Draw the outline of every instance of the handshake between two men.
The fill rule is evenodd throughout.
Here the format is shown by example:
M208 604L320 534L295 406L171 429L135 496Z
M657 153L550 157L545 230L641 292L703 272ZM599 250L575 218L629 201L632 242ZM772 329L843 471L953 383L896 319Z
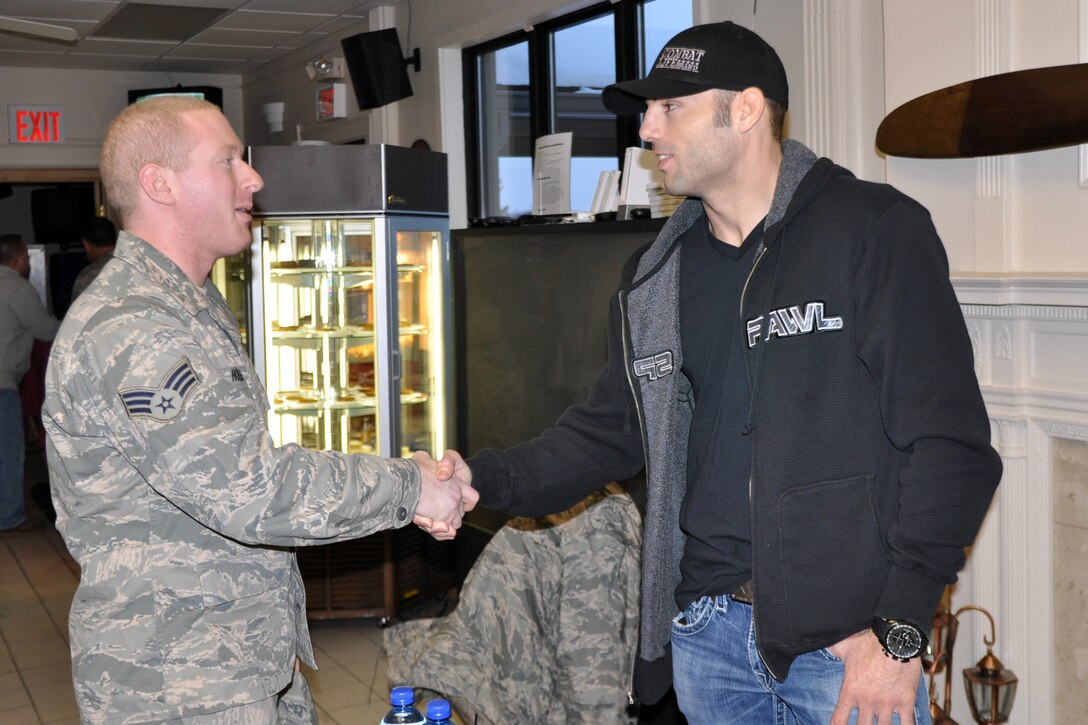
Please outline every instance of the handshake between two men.
M422 480L421 494L413 519L414 523L437 540L452 540L461 526L464 514L474 508L479 499L479 493L471 487L472 472L457 451L447 450L438 462L426 452L417 451L411 456L419 468Z

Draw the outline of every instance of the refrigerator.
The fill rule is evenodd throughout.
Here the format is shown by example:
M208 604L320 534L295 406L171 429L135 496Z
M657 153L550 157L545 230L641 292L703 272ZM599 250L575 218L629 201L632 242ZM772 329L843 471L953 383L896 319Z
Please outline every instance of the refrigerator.
M229 278L249 277L243 294L227 294L231 305L245 310L245 337L269 396L268 424L277 445L297 444L308 448L396 457L421 449L438 456L449 444L451 407L447 399L452 363L447 179L445 154L384 145L301 145L249 147L249 162L264 177L265 187L254 196L253 240L247 269L228 271ZM411 526L354 541L297 549L311 617L393 616L412 599L441 594L453 586L453 550Z

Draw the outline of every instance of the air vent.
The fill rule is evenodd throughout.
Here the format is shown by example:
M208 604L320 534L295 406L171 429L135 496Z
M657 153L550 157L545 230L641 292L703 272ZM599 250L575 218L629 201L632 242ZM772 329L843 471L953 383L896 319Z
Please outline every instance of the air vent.
M90 33L90 37L121 40L183 42L211 25L228 12L225 8L188 7L168 5L155 5L139 3L125 3Z

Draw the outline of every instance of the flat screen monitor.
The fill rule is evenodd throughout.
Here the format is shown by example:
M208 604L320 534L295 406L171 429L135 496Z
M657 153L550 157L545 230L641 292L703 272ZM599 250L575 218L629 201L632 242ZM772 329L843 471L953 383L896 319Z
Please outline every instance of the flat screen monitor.
M184 86L180 85L171 87L128 90L128 100L129 104L155 97L164 96L188 96L203 99L215 104L221 109L223 108L223 96L221 88L212 86Z

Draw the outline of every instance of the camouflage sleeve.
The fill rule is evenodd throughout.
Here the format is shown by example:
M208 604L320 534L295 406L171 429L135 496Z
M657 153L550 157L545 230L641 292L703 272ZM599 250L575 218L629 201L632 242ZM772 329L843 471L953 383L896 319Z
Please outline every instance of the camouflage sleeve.
M266 425L264 393L249 362L237 353L226 334L210 325L197 336L189 321L160 306L135 309L129 314L114 314L86 328L78 350L88 387L75 395L85 398L104 422L116 448L156 492L208 528L244 543L295 546L357 537L410 523L422 488L417 466L409 460L309 450L293 444L276 448Z

